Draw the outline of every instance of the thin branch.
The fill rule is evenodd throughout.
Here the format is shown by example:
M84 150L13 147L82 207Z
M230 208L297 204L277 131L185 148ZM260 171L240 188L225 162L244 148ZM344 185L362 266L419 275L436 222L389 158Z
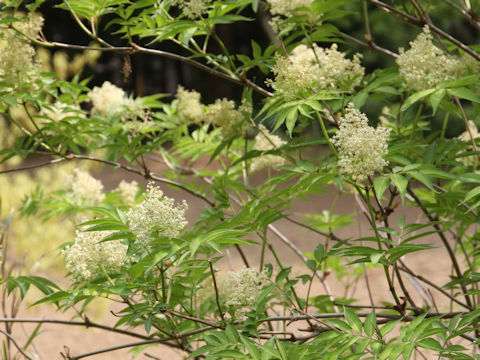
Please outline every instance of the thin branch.
M387 13L392 15L397 18L401 21L420 27L421 27L427 24L431 31L437 34L451 42L464 51L476 59L480 61L480 55L463 43L458 40L454 37L439 28L429 21L425 21L425 19L419 19L415 17L405 13L399 10L392 6L386 4L381 1L375 0L367 0L371 3L375 5L382 10Z
M173 59L187 63L191 65L207 72L218 77L231 81L239 85L246 86L251 88L258 93L264 96L268 97L272 97L274 95L272 93L255 84L246 78L241 78L237 76L233 76L209 67L188 57L186 57L176 54L160 50L146 48L133 43L132 45L134 52L143 53L161 56Z
M18 350L25 358L29 360L34 360L26 354L17 343L14 339L9 333L5 331L0 329L0 333L4 334L15 346Z
M418 197L411 189L409 185L406 190L412 197L425 215L433 223L433 227L437 232L441 240L447 251L450 258L455 271L455 273L458 278L462 278L462 272L458 263L456 256L445 235L442 230L437 223L437 218L431 214ZM466 294L468 291L465 285L461 284L461 288L465 298L466 302L470 309L473 309L473 306L470 297Z
M69 160L88 160L107 164L141 176L147 179L155 180L155 181L171 185L181 189L189 193L194 196L199 198L206 202L211 206L215 205L214 203L203 195L192 190L180 183L172 180L161 177L152 172L142 170L117 162L86 155L72 154L68 154L63 158L51 160L37 164L14 168L0 171L0 174L26 170L54 164Z
M391 57L395 58L395 59L399 57L400 56L396 53L392 51L382 47L376 44L373 40L369 42L366 42L356 38L346 33L342 32L340 32L340 34L343 38L363 47L371 49L384 54Z
M224 321L225 320L223 312L221 306L219 296L219 292L216 279L214 270L213 265L211 260L209 260L209 265L213 281L215 292L215 296L216 302L222 321Z
M430 286L436 290L440 292L454 302L463 307L471 311L471 307L469 305L465 304L457 299L439 286L424 277L420 275L415 274L415 273L403 264L402 265L399 269L400 270L406 273Z
M473 16L467 11L458 5L449 0L442 0L442 1L455 9L466 18L467 18L471 25L475 27L476 29L480 30L480 22Z
M28 318L27 318L0 318L0 323L33 323L56 324L76 326L83 326L87 328L97 328L116 333L130 336L146 340L151 339L151 337L129 331L111 327L93 322L89 321L74 321L55 319Z

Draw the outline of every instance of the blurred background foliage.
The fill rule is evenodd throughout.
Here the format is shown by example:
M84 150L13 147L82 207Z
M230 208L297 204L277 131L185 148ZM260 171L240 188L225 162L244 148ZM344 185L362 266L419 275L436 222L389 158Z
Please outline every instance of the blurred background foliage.
M92 88L108 80L136 97L162 93L175 94L178 85L201 92L203 103L210 103L219 98L226 97L239 103L242 95L242 87L175 60L138 53L131 55L108 52L83 51L37 48L37 55L41 61L43 70L57 73L60 80L70 80L75 77L79 79L91 79L87 85ZM42 259L42 242L59 245L74 234L70 223L66 226L67 219L54 218L48 220L49 227L35 226L42 219L30 218L26 221L14 221L10 236L12 246L27 267L34 266L36 259ZM71 172L75 164L69 163L32 172L0 177L1 199L1 216L4 220L12 211L20 207L24 196L33 192L39 185L46 191L52 191L61 187L65 179L65 173ZM264 49L273 44L280 47L279 41L269 27L269 13L263 8L266 4L261 0L260 10L256 15L249 7L244 10L244 15L255 20L217 26L218 35L232 53L242 53L250 55L252 39ZM373 38L378 45L396 52L402 47L406 48L421 30L401 22L368 3L368 20ZM45 19L43 30L45 37L52 41L74 44L95 46L88 37L75 26L71 18L54 6L59 1L47 0L38 9ZM442 29L470 45L476 45L480 40L466 20L442 1L434 0L425 3L432 20ZM345 33L365 41L366 32L362 2L352 1L345 4L342 8L349 12L348 16L333 19L332 23ZM394 59L381 53L352 44L342 45L343 39L337 38L341 51L350 50L349 57L358 52L363 54L362 64L366 69L367 74L377 69L396 67ZM9 125L0 114L0 148L6 148L19 139L20 131L14 126ZM382 103L370 97L362 109L374 123L384 111ZM461 121L449 121L446 137L456 137L465 130ZM428 118L432 130L439 130L446 114L440 110ZM155 48L188 56L187 51L172 43L164 42ZM109 32L99 34L113 46L125 46L127 42ZM23 108L19 107L12 115L28 129L31 125ZM259 84L263 84L268 75L254 69L252 80ZM55 266L55 258L50 257L41 266L45 267ZM2 166L12 167L21 160L13 158ZM313 136L320 135L320 129L314 128L306 132ZM105 15L99 28L112 20L111 16ZM220 52L213 42L207 50L216 53ZM403 0L389 2L397 6L403 6ZM254 95L257 109L261 106L259 97ZM405 7L404 12L414 12L411 8ZM148 40L138 42L144 46ZM480 119L473 119L478 126ZM38 234L35 229L43 229ZM412 106L412 113L417 110Z

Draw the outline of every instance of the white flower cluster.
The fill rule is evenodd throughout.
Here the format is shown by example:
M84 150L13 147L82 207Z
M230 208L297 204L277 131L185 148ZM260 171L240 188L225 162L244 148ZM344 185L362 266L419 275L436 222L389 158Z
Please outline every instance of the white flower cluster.
M152 232L159 236L172 237L178 237L181 232L186 227L188 223L185 217L185 211L189 208L185 201L177 207L174 200L163 195L163 193L158 186L157 188L151 183L147 185L147 190L144 194L144 200L129 210L126 214L130 230L136 235L139 242L145 245L152 239Z
M101 87L94 87L92 91L88 93L93 105L92 112L93 114L98 113L104 116L111 114L117 114L123 111L136 111L137 106L135 100L128 98L123 90L107 81L103 83Z
M185 16L193 20L198 18L205 14L207 10L207 6L213 1L211 0L172 0L172 4L178 6L182 11Z
M361 54L355 54L351 60L346 58L344 53L337 51L338 47L335 43L329 48L320 48L315 44L310 48L303 44L296 47L288 57L277 57L276 65L273 71L275 75L275 80L268 79L266 84L270 85L287 99L292 99L307 92L312 89L316 90L327 89L337 89L350 92L353 88L359 84L363 77L365 70L360 64Z
M270 13L273 15L282 15L286 17L292 16L294 10L300 7L309 7L313 4L313 0L267 0L267 2L270 6Z
M207 112L208 119L211 123L221 128L221 131L224 136L230 136L233 134L240 133L248 129L248 124L244 121L251 110L251 108L248 103L242 103L238 110L235 107L235 102L224 98L222 99L217 99L214 104L209 105L208 114Z
M103 192L103 185L100 180L98 180L91 176L88 172L77 169L75 169L72 178L70 179L72 195L73 199L79 203L85 205L93 205L97 204L101 202L105 199L105 195Z
M122 180L119 184L117 189L119 192L122 198L124 199L125 203L130 205L135 203L135 199L138 191L138 184L136 181L128 182L124 180Z
M338 163L342 173L349 174L354 181L363 181L369 176L373 175L375 171L380 171L389 163L382 157L387 153L389 136L391 129L380 126L376 128L370 127L366 115L355 109L353 104L349 102L344 116L339 119L339 130L332 139L332 143L338 147L339 151L339 158Z
M422 34L421 32L414 41L410 42L410 49L406 51L400 47L399 52L399 56L396 60L400 74L405 81L407 88L418 91L432 88L442 82L455 79L468 74L469 69L475 71L479 69L479 64L474 58L467 54L459 57L453 55L445 54L444 51L434 45L432 41L433 39L428 26L424 26Z
M314 0L267 0L267 2L270 6L270 12L273 16L269 23L272 28L274 32L278 33L285 27L284 20L286 18L290 18L296 14L303 15L303 12L295 11L296 9L304 7L310 8Z
M179 117L182 122L187 124L196 123L201 123L205 118L205 114L204 107L200 100L201 96L197 91L191 91L185 90L180 84L177 89L176 97L178 100L177 108Z
M256 136L254 141L253 150L266 151L278 148L287 143L278 136L271 134L265 126L259 125L260 132ZM265 167L277 167L285 164L285 159L280 156L268 154L254 158L252 162L251 168L251 172L257 171Z
M73 245L67 247L61 252L65 257L66 266L70 271L75 282L84 281L88 281L97 275L101 275L104 271L108 273L114 273L119 271L122 266L126 261L126 255L128 246L117 240L100 242L102 239L112 233L108 231L97 231L85 232L77 231L75 240Z
M252 307L255 303L261 291L268 284L268 279L265 271L259 272L255 269L251 268L244 268L238 272L229 272L226 277L220 280L219 287L220 296L224 299L226 305L238 308L245 307Z
M0 44L0 76L5 82L14 87L23 84L33 81L37 77L40 72L40 63L34 59L36 53L34 49L25 38L19 37L13 29L7 30L0 30L1 39ZM28 13L27 21L13 24L18 30L31 37L35 38L40 31L43 25L43 19L40 15L33 13Z

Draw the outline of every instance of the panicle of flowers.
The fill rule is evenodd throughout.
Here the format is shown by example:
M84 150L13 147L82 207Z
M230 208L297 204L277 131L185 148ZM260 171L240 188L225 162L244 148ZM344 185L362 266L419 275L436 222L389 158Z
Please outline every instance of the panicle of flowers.
M259 272L255 269L246 267L237 272L229 272L226 277L219 280L219 291L220 295L225 301L225 305L237 308L254 306L259 295L262 290L268 283L268 279L266 271Z
M211 123L221 128L222 136L231 136L234 134L242 133L248 129L248 124L245 120L249 110L248 103L243 103L241 107L237 110L234 101L225 98L221 99L217 99L214 104L209 105L208 114L207 112L208 119Z
M122 111L133 106L134 105L130 104L136 102L133 100L128 98L125 93L122 89L112 84L108 80L99 87L95 86L89 94L91 100L93 105L92 112L93 114L98 113L104 116L121 112Z
M266 84L270 85L287 99L292 99L298 96L307 93L312 89L316 90L329 89L337 89L349 92L360 83L364 75L364 69L360 64L361 54L355 54L351 60L345 57L344 53L338 51L338 45L333 43L330 48L320 48L315 44L310 48L303 44L296 47L288 57L277 57L276 65L273 71L275 75L275 80L268 79Z
M185 16L193 20L197 19L207 12L207 7L213 0L173 0L172 5L178 6L182 11Z
M105 195L103 192L103 185L100 180L98 180L93 177L87 172L79 169L75 169L72 178L70 179L71 185L72 196L75 201L83 205L93 205L97 204L101 202L105 199Z
M309 7L313 4L313 0L267 0L267 2L270 6L270 13L273 15L282 15L286 17L292 16L294 10L300 7Z
M254 150L265 151L276 149L288 143L279 137L279 136L271 134L266 127L262 125L258 125L259 131L255 138L253 148ZM251 167L251 172L257 171L265 167L277 167L285 164L285 159L280 156L268 154L257 157L253 159Z
M117 189L122 197L126 203L130 205L135 203L135 199L138 191L138 184L136 181L128 182L124 180L122 180L119 184Z
M344 116L339 119L339 129L332 139L332 143L338 147L339 153L339 157L338 164L342 173L350 175L354 181L363 181L369 176L373 175L375 171L380 171L389 163L382 157L387 153L389 136L391 129L380 126L376 128L370 127L366 115L355 109L353 104L349 102Z
M66 266L70 271L74 281L78 282L91 280L92 278L105 272L110 273L114 273L118 272L127 260L127 252L128 246L117 240L100 242L101 240L112 233L111 231L94 231L88 232L77 231L75 241L71 246L67 246L62 252L65 257Z
M295 14L295 10L299 8L304 7L310 8L314 0L267 0L267 2L270 6L270 12L273 16L269 23L274 32L279 33L284 27L283 23L285 18L291 17Z
M174 200L165 196L159 187L155 187L153 183L148 184L148 185L142 201L126 213L130 230L136 235L139 242L145 245L152 239L152 232L159 236L163 236L171 238L178 237L181 232L186 227L188 223L185 217L185 211L189 208L185 201L180 205L176 205Z
M178 103L177 107L180 120L184 123L190 124L191 123L201 123L205 118L205 114L204 107L200 100L201 96L199 92L185 90L180 84L177 89L176 98L178 99Z
M3 34L3 39L0 43L0 75L6 83L14 87L33 81L39 75L41 67L39 62L35 57L36 53L34 48L30 45L28 41L17 34L13 29L3 30L0 29L0 34ZM39 15L35 13L29 13L26 21L18 23L13 23L13 26L28 36L35 38L40 31L43 25L43 18Z
M433 44L433 38L427 25L422 30L415 40L410 42L410 48L406 51L402 48L399 49L399 56L396 60L400 73L409 89L419 91L431 88L442 82L455 79L468 74L469 70L478 70L479 63L467 53L460 57L444 53L444 51Z

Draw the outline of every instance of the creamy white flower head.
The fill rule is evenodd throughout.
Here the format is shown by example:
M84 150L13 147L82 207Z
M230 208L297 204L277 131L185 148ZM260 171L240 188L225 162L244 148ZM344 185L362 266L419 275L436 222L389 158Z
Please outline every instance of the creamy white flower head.
M138 191L138 184L136 181L128 182L124 180L122 180L119 184L117 189L122 197L124 199L125 203L130 204L130 205L135 203L135 199Z
M419 91L431 88L442 82L455 79L468 74L469 69L474 71L478 70L479 64L476 60L466 53L461 57L445 54L444 51L433 44L433 38L427 25L422 30L415 40L410 42L410 49L406 51L402 48L399 49L399 56L396 60L400 74L405 81L407 88L412 90Z
M185 90L180 84L177 89L176 98L178 99L178 103L177 107L180 120L184 123L201 123L205 118L205 114L204 107L200 100L201 96L199 92Z
M235 109L235 102L224 98L222 99L217 99L214 104L209 105L208 114L207 112L208 119L211 123L221 128L221 131L224 136L230 136L236 133L242 132L248 129L248 125L243 121L247 118L245 114L247 107L241 108L238 110Z
M39 74L41 69L40 62L35 57L35 50L26 39L17 35L14 30L0 30L4 37L0 42L0 75L6 83L12 86L16 86L33 81ZM19 30L29 36L35 38L41 29L43 23L43 19L40 15L33 13L29 13L26 21L12 24Z
M61 252L65 257L66 266L70 271L75 282L90 280L97 275L101 275L104 271L108 274L118 272L122 266L126 261L126 255L128 246L119 241L107 241L101 242L102 239L111 234L111 231L97 231L85 232L77 231L75 240L73 245L67 247Z
M282 140L279 136L271 134L266 127L262 125L258 125L260 132L256 136L254 141L253 150L265 151L277 149L288 142ZM257 157L252 160L251 172L257 171L265 167L277 167L285 164L285 159L280 156L268 154Z
M172 5L179 6L185 16L193 20L199 18L204 14L205 14L207 10L207 6L213 1L211 0L172 0Z
M105 195L103 192L103 185L100 180L98 180L93 177L87 172L79 169L75 169L72 178L70 179L71 185L72 196L75 201L83 205L93 205L97 204L101 202L105 199Z
M265 271L259 272L255 269L251 268L244 268L237 272L229 272L226 277L219 280L219 288L220 296L224 299L227 306L232 306L237 308L254 306L258 297L262 290L268 283L267 275Z
M146 245L148 241L152 239L152 233L171 238L178 237L180 233L184 230L188 223L185 217L185 211L189 208L185 201L180 205L176 205L174 200L165 196L159 187L155 187L152 182L147 186L147 190L144 194L144 200L129 210L126 214L130 230L136 235L139 242Z
M303 44L296 47L292 52L289 57L277 57L276 65L273 71L275 75L275 80L268 79L266 84L270 85L287 99L292 99L309 91L313 90L332 89L337 89L349 92L360 83L364 75L364 68L360 65L361 55L356 53L351 60L346 58L344 53L337 51L338 46L334 43L330 48L320 48L315 44L310 48Z
M373 175L375 171L380 171L389 163L382 157L387 153L389 136L391 129L380 126L376 128L370 127L366 115L355 109L353 104L349 102L344 116L339 119L339 129L332 139L332 143L337 146L339 154L338 164L340 168L340 172L351 176L354 181L363 181L369 176Z
M117 113L121 111L124 107L128 105L128 100L124 91L116 86L112 84L108 81L103 83L101 87L94 87L92 91L89 94L91 100L93 105L92 113L98 113L104 116L108 115L110 113Z
M270 13L273 15L282 15L288 17L292 16L295 9L302 7L309 7L313 4L313 0L267 0L267 2L270 6Z

